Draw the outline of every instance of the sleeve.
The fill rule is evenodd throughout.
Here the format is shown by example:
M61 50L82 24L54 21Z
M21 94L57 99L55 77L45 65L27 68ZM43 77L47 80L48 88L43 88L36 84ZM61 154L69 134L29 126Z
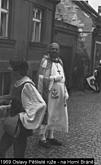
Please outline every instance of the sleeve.
M39 127L43 119L45 112L46 108L46 104L42 97L41 96L38 91L35 87L35 86L30 83L26 83L24 86L24 87L21 94L22 103L23 107L25 110L25 112L20 113L20 118L25 128L30 129L35 129Z
M38 90L41 95L42 95L43 91L43 82L44 76L46 69L47 63L47 59L44 57L41 61L39 70L38 75Z
M62 81L60 80L64 77L60 75L56 76L44 77L43 75L39 75L40 82L41 80L42 82L44 78L45 79L49 81L54 81L52 80L57 81Z
M56 82L61 81L63 77L64 76L59 75L57 76L50 76L50 81L54 80Z
M43 91L43 75L39 75L38 80L38 90L41 95L42 95Z
M69 99L69 95L66 87L65 85L65 97L67 101Z

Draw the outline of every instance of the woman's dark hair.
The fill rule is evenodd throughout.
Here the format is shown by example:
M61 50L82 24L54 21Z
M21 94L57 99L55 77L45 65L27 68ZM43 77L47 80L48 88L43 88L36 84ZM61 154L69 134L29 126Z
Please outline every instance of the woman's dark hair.
M13 71L17 72L23 76L25 76L27 73L28 69L28 65L27 61L24 61L20 60L16 61L10 60L10 62L9 63L13 70Z

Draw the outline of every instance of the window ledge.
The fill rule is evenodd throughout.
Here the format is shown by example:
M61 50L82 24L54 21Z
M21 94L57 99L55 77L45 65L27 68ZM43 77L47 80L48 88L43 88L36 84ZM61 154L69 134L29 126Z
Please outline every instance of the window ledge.
M9 104L10 99L10 95L3 95L5 96L0 96L0 105Z
M46 48L47 46L47 44L35 42L29 42L29 45L32 47L36 47L43 48L41 47Z
M0 47L13 47L15 45L16 41L15 40L5 39L0 39Z

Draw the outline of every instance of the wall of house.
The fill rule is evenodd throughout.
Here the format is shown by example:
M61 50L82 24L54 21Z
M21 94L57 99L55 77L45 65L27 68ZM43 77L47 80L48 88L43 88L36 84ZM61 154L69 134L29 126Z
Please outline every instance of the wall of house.
M12 3L12 16L10 21L11 25L10 24L11 29L10 38L8 39L0 39L0 60L2 60L6 62L8 59L12 58L17 55L20 58L22 56L29 60L39 60L41 55L44 51L44 49L46 46L51 40L51 36L53 13L54 6L52 5L54 4L49 1L43 0L13 0ZM32 16L32 11L33 5L34 5L38 6L44 10L44 16L43 29L44 37L42 42L37 44L38 43L31 43L31 34Z
M101 59L101 16L97 16L99 17L96 19L96 27L93 33L93 37L92 48L92 72L97 66L98 68L99 62Z
M82 52L82 56L84 54L85 57L85 54L90 62L91 66L89 65L88 71L88 75L91 69L92 65L91 60L92 62L92 31L94 26L94 22L92 21L94 21L91 17L90 15L86 14L85 9L84 7L84 10L80 8L80 7L70 0L62 0L57 6L56 15L56 19L58 20L62 20L63 22L67 22L67 23L77 26L80 33L79 32L80 36L78 42L78 49L79 51L81 48ZM83 47L79 47L82 44L79 44L79 42L82 42ZM80 52L76 52L79 53L80 55Z
M24 58L28 61L29 65L29 70L28 74L34 79L33 75L35 75L37 70L38 70L39 64L40 61L43 55L46 51L47 44L51 42L52 37L53 19L53 18L55 3L52 3L52 1L46 0L13 0L9 2L12 2L10 10L10 19L9 37L5 39L0 39L0 72L5 72L9 71L9 60L15 58L15 56L18 56L19 60L20 58ZM41 42L39 43L32 43L31 41L32 13L33 6L39 7L39 8L43 9L44 13L42 27L42 32L43 36Z
M72 80L72 75L74 63L76 48L77 50L77 45L78 31L76 26L71 25L67 23L64 23L60 21L56 21L55 24L55 30L54 41L58 42L60 45L60 57L62 58L63 62L64 68L66 79L67 88L69 89L71 88L73 83Z

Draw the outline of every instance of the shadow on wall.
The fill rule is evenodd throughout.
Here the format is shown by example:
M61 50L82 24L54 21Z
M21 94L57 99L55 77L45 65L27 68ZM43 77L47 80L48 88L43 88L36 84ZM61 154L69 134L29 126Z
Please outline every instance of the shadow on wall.
M74 65L73 69L73 73L72 78L73 76L72 80L73 84L72 86L74 89L78 89L78 90L80 89L81 90L85 88L84 83L86 77L88 77L89 73L90 65L90 61L87 54L83 54L85 53L83 52L78 53L80 52L76 53Z

